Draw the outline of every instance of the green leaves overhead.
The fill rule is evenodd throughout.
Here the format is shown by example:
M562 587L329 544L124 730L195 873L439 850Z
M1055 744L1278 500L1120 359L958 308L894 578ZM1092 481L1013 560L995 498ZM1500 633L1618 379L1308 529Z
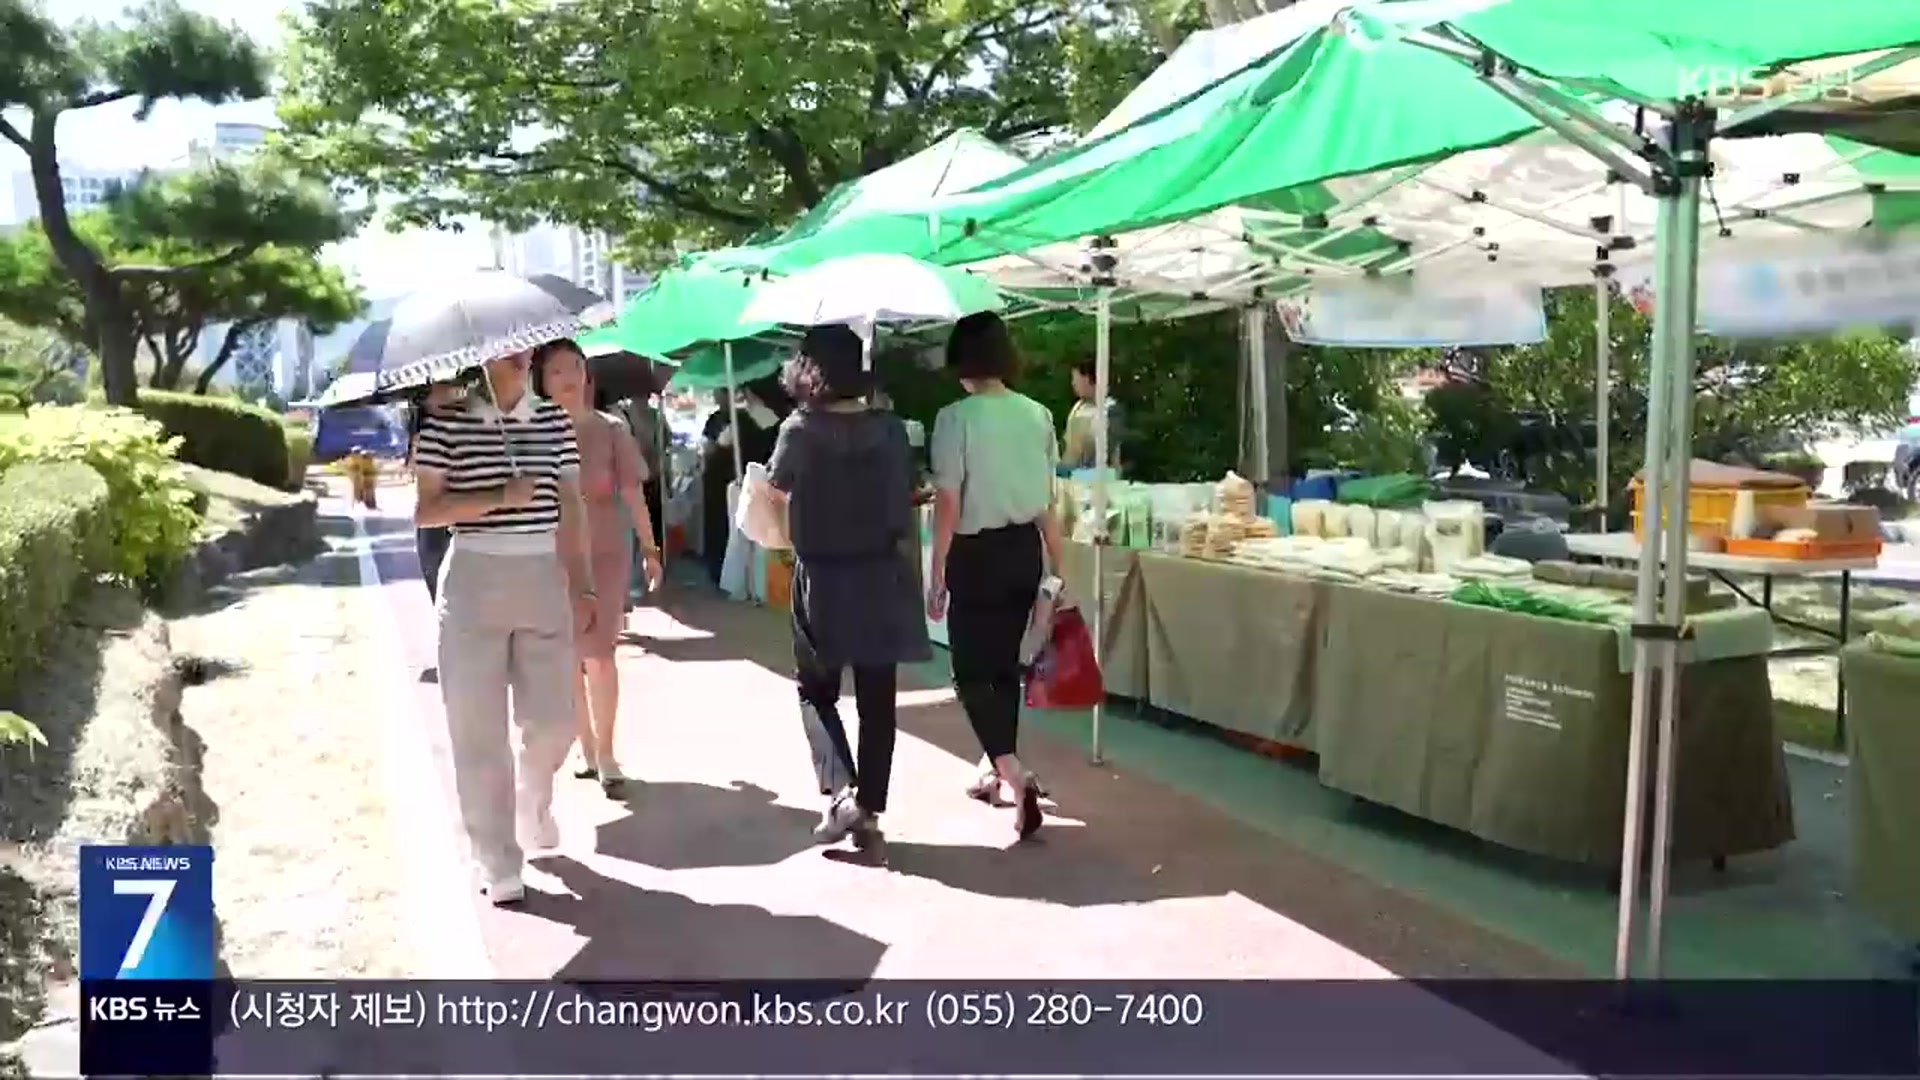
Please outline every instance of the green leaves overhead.
M176 203L143 205L138 193L104 236L90 234L67 214L61 189L59 132L61 115L123 100L136 100L141 120L158 99L194 98L214 103L265 96L268 85L266 65L257 46L236 27L188 10L177 0L152 0L129 9L111 25L89 20L61 27L36 0L0 0L0 137L26 153L41 219L37 232L11 237L9 246L43 241L47 264L57 263L72 288L70 302L79 305L77 320L64 313L42 315L82 341L98 353L108 401L132 406L137 398L136 357L146 315L162 282L194 271L205 262L237 260L278 239L302 244L324 231L325 200L295 194L296 185L265 183L256 191L240 173L213 172L179 191ZM186 263L124 262L110 248L143 242L148 234L168 237L167 246L199 249ZM40 256L15 252L8 264L17 278L40 280ZM269 189L288 197L275 202L249 197ZM177 226L187 231L169 236L160 225ZM16 109L25 114L18 122L6 113Z
M154 102L166 98L195 98L214 103L266 96L267 69L256 44L209 16L188 10L175 0L154 0L129 7L121 20L109 25L86 19L68 28L59 27L31 0L0 0L0 105L55 111L132 98L141 100L141 119Z
M1093 121L1144 73L1153 61L1149 9L1079 0L782 0L570 0L317 0L296 23L281 103L291 154L352 184L400 197L403 222L441 224L468 213L521 225L541 216L612 233L641 251L736 241L798 215L838 184L898 160L962 127L975 127L997 141L1043 136Z

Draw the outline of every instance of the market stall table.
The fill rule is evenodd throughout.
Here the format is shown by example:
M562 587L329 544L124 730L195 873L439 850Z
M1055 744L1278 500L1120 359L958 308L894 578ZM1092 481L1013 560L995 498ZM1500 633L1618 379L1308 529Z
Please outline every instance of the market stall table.
M1151 705L1218 727L1305 750L1315 749L1311 677L1320 652L1319 615L1324 605L1325 582L1257 568L1181 557L1153 550L1135 554L1145 601L1146 690Z
M1628 754L1632 661L1619 626L1534 615L1358 586L1328 584L1312 706L1322 784L1516 850L1587 864L1612 865L1620 859ZM1740 655L1743 636L1707 630L1760 617L1742 612L1695 615L1704 635L1737 646L1733 656L1704 651L1683 681L1672 852L1676 858L1714 861L1776 848L1794 837L1784 753L1772 723L1772 702L1764 656Z
M1687 552L1687 565L1708 571L1746 602L1764 609L1779 623L1811 633L1838 638L1835 647L1817 647L1811 651L1825 653L1846 645L1850 632L1852 572L1877 569L1879 558L1794 559L1731 555L1722 552ZM1781 617L1773 609L1773 579L1777 576L1808 577L1837 572L1840 577L1839 617L1837 634ZM1569 534L1565 537L1569 550L1575 555L1607 562L1637 563L1642 545L1633 533L1608 533L1604 534ZM1842 668L1836 703L1836 744L1844 744L1846 723L1845 696L1845 672ZM1762 578L1762 595L1756 599L1730 577L1738 573ZM1809 651L1804 649L1785 649L1778 655L1792 655Z
M1889 929L1920 942L1920 845L1914 841L1914 823L1920 820L1920 785L1913 774L1920 761L1920 723L1916 723L1916 702L1920 702L1920 660L1879 652L1862 643L1843 649L1840 662L1854 688L1847 703L1850 717L1848 744L1853 893L1861 905Z
M1631 656L1619 627L1530 616L1257 567L1142 550L1133 553L1143 609L1147 699L1153 706L1221 728L1317 752L1321 784L1512 848L1558 859L1605 864L1620 855ZM1766 617L1745 611L1700 615L1704 638L1733 649L1701 648L1686 681L1674 852L1680 857L1712 860L1772 849L1793 837L1792 807L1763 655L1771 635L1705 633L1706 622L1768 625Z

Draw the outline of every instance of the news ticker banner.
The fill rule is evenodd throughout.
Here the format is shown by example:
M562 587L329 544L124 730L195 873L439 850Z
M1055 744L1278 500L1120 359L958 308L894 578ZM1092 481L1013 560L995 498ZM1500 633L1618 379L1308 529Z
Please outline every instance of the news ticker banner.
M311 1076L794 1076L840 1075L1375 1076L1912 1076L1920 1071L1920 997L1912 983L1409 981L1317 982L1309 981L1012 983L869 981L726 983L382 982L244 982L90 979L82 985L82 1072L91 1075Z

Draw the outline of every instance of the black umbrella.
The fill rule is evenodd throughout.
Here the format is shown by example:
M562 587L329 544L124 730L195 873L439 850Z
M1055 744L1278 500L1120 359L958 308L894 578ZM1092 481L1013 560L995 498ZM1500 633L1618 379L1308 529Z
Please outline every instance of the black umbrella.
M613 305L599 294L555 274L530 275L527 280L559 301L585 325L596 326L612 320L617 313Z
M644 356L611 345L589 346L586 351L590 373L598 393L607 400L645 400L663 391L670 373Z

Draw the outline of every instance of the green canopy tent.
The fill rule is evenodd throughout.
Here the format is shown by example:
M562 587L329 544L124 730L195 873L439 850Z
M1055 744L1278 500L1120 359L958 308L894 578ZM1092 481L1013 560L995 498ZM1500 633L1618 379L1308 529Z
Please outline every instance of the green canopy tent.
M1920 10L1868 0L1830 4L1815 23L1798 3L1710 0L1679 6L1667 0L1363 0L1350 3L1286 47L1117 131L972 190L907 213L869 215L782 245L762 257L776 271L851 250L891 250L958 264L1183 221L1224 207L1289 192L1310 206L1310 187L1363 176L1396 188L1411 170L1552 131L1648 198L1657 296L1648 447L1648 519L1685 502L1692 413L1677 405L1691 385L1696 273L1702 229L1701 200L1720 135L1813 129L1836 113L1830 104L1809 105L1829 83L1791 76L1762 100L1729 100L1719 92L1803 61L1863 54L1842 65L1849 85L1864 86L1913 58L1920 36ZM1647 920L1647 968L1658 972L1671 830L1673 752L1679 669L1675 639L1684 616L1685 520L1677 512L1643 549L1635 605L1635 678L1617 972L1633 974L1646 808L1646 758L1659 730ZM1898 146L1898 127L1884 123L1852 125L1850 136ZM1088 283L1105 291L1118 284L1095 246ZM1300 214L1302 231L1336 232L1329 211ZM1616 252L1614 228L1589 222L1603 247ZM1348 234L1394 226L1377 218L1347 225ZM1395 245L1403 263L1420 254L1409 240ZM1463 203L1486 204L1473 189L1456 193Z

